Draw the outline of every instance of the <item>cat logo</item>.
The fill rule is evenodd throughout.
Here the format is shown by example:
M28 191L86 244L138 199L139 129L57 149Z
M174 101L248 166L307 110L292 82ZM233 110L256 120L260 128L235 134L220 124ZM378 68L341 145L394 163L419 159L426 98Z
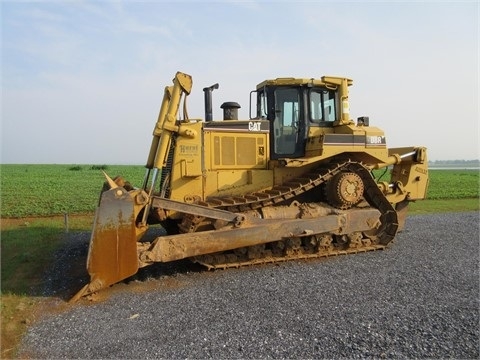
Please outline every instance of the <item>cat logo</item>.
M256 122L250 121L248 125L248 130L251 131L260 131L261 129L261 122Z

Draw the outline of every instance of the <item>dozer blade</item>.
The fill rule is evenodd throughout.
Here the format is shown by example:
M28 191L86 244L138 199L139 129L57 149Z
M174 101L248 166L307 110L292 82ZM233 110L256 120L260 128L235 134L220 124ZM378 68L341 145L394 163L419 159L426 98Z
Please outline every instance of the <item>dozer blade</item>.
M90 282L72 298L71 302L77 301L81 297L100 290L129 277L138 271L138 263L134 211L134 203L128 192L123 187L117 187L103 192L96 212L87 261L87 269L90 276Z

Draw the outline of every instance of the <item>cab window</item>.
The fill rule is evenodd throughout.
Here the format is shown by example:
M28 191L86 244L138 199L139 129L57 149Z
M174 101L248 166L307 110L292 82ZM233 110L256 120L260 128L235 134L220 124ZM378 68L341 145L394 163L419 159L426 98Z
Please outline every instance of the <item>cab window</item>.
M257 92L257 118L260 119L266 119L268 116L267 97L267 93L265 90L261 90Z
M335 91L324 89L311 89L309 96L310 101L309 102L310 110L309 108L310 117L310 121L314 123L323 124L327 125L334 122L336 119L336 97Z

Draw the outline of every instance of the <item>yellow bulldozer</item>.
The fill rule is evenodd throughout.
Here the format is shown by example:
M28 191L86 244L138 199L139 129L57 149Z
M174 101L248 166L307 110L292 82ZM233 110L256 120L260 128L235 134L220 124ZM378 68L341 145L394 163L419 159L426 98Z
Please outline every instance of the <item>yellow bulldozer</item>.
M166 86L147 162L143 184L137 188L121 177L111 178L107 175L96 212L87 261L90 282L75 295L73 300L108 287L135 274L141 268L157 262L168 262L188 258L211 269L236 267L297 259L305 259L378 250L388 245L403 227L409 202L425 198L428 185L428 167L426 147L387 148L385 134L381 129L369 125L369 117L360 117L355 121L350 118L349 88L354 82L348 78L325 76L319 78L279 78L262 82L250 93L249 120L238 120L239 103L231 102L222 103L223 119L214 122L212 112L212 94L218 84L203 89L205 100L205 119L189 119L185 102L192 89L192 77L178 71L171 86ZM149 225L160 224L167 233L148 242L144 237ZM389 179L383 180L378 174L383 172ZM183 117L179 110L183 99Z

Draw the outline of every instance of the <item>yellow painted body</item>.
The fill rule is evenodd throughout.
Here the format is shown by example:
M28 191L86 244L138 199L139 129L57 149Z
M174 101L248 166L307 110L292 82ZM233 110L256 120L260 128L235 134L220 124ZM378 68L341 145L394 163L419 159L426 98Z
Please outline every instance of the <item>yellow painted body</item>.
M335 106L330 115L331 121L324 124L310 123L305 127L304 156L287 157L272 157L272 140L287 146L295 131L294 124L282 127L282 137L278 138L272 134L271 119L259 118L244 120L219 120L206 122L201 119L174 120L177 113L182 93L189 94L192 86L191 76L177 72L173 86L167 87L157 123L153 133L154 137L147 167L168 168L169 176L158 186L162 189L168 188L168 197L173 200L189 203L204 201L212 197L239 196L268 189L286 182L290 179L300 177L323 163L327 163L335 158L346 157L373 169L394 165L391 182L395 182L397 190L393 192L387 184L378 184L393 204L406 199L420 199L424 197L428 183L428 174L425 150L423 158L413 164L412 157L402 158L403 154L413 151L418 148L388 149L385 134L381 129L359 121L355 123L350 117L348 87L354 83L351 79L325 76L320 79L279 78L265 81L257 85L257 92L268 87L318 89L335 92ZM168 151L173 151L171 163L167 164ZM168 216L175 217L175 212L170 211ZM176 134L174 143L172 143L172 134Z
M310 129L304 158L290 159L281 167L279 160L269 160L269 151L270 147L268 133L251 131L247 132L235 132L222 129L219 122L210 123L205 130L206 123L199 121L191 121L182 125L193 129L199 135L193 138L178 137L174 152L170 184L171 190L170 199L189 203L193 203L211 197L240 196L249 193L261 191L286 182L290 179L298 177L334 157L345 154L373 168L378 164L385 164L394 153L399 155L413 151L414 147L387 149L385 145L365 145L352 142L339 145L328 144L326 135L343 137L347 135L363 137L369 136L380 138L384 136L379 128L350 125L333 128L318 128ZM425 198L428 181L428 173L426 157L423 162L412 166L412 161L404 161L393 167L391 181L403 184L401 188L408 192L411 200ZM388 196L390 200L394 204L405 199L405 192ZM250 122L238 120L238 124ZM389 194L388 186L384 194Z

